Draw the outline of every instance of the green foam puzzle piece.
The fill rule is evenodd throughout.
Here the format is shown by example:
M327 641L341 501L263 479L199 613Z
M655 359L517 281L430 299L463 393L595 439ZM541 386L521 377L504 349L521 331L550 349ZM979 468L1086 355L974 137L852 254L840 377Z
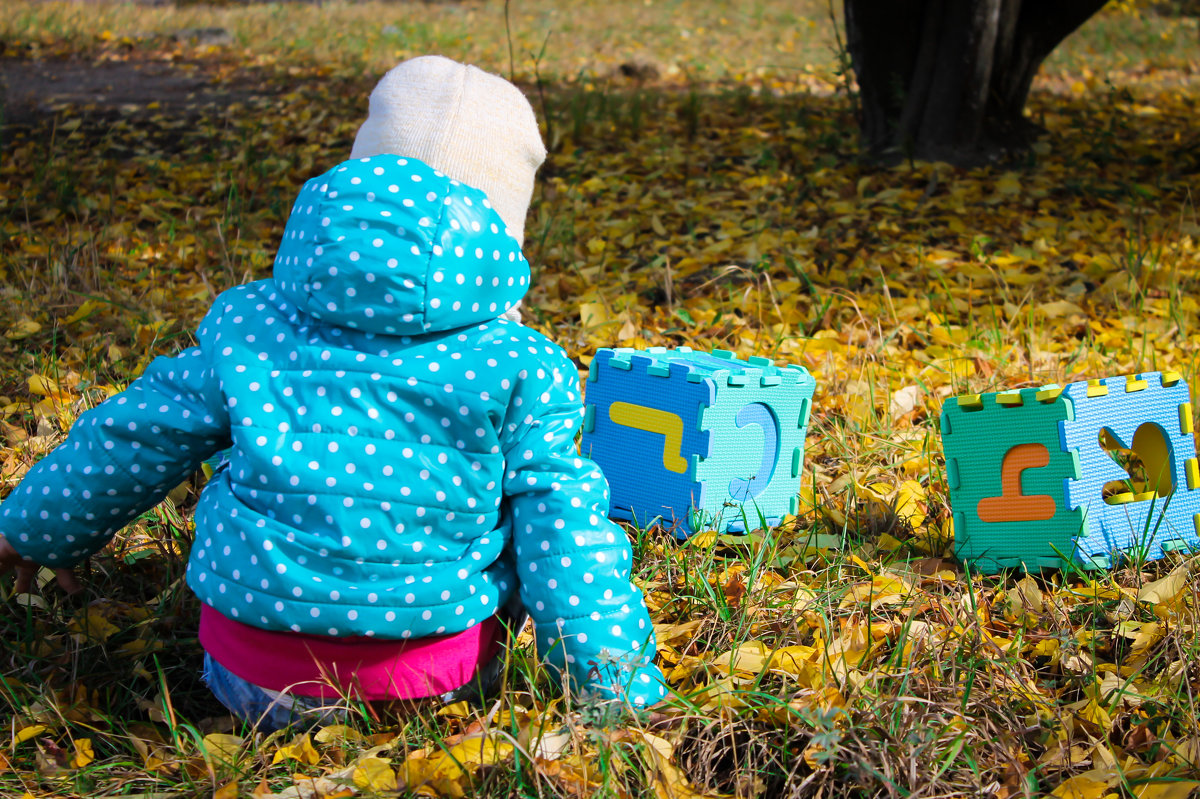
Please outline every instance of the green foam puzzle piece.
M1062 567L1064 558L1074 559L1074 542L1084 522L1083 511L1066 506L1064 481L1079 478L1078 457L1062 450L1060 440L1060 423L1072 419L1072 404L1057 392L1031 388L1018 391L948 399L943 408L941 418L942 438L955 525L955 548L958 559L971 562L980 570L991 572L1006 568ZM1011 468L1016 483L1004 489L1005 457L1022 445L1030 445L1045 464L1027 468Z

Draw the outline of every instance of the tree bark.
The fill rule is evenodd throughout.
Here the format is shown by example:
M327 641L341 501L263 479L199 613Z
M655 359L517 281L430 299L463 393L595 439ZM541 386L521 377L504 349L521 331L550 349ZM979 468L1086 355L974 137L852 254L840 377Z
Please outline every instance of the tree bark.
M1036 127L1024 118L1024 108L1033 78L1046 56L1068 35L1104 5L1104 0L844 0L847 46L860 91L860 130L864 148L871 159L893 162L908 158L948 161L967 165L994 160L1027 146Z

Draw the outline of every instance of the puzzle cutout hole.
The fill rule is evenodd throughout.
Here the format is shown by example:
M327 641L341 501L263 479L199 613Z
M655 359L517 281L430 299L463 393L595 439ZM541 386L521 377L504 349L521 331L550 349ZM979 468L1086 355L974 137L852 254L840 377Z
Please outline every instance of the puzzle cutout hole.
M756 402L748 404L741 408L736 416L735 425L740 429L753 425L757 427L762 438L762 455L757 469L747 477L735 477L729 482L728 491L730 498L739 503L744 503L752 500L763 492L772 481L778 461L780 442L780 426L776 415L768 405Z
M1174 486L1172 478L1171 447L1164 430L1155 422L1145 422L1136 429L1131 443L1128 447L1108 428L1102 428L1098 436L1100 448L1128 474L1126 478L1109 482L1104 485L1102 495L1106 504L1117 505L1166 497L1173 493Z

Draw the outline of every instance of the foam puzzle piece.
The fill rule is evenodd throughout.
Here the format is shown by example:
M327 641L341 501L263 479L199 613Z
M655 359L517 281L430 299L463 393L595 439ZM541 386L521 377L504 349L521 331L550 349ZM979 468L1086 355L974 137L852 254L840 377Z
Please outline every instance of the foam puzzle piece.
M951 398L942 408L941 431L954 521L956 556L984 571L1062 567L1066 560L1084 568L1105 568L1121 557L1156 559L1172 548L1200 549L1200 471L1197 467L1190 396L1186 382L1175 372L1102 379L1056 386ZM1145 485L1140 485L1108 452L1117 447L1136 453L1145 467Z
M682 539L704 528L737 532L778 523L786 513L796 513L804 446L815 382L803 366L777 366L764 357L741 360L723 349L707 353L684 348L614 349L599 349L589 368L581 451L599 464L610 485L610 515L644 526L667 525Z
M1091 383L1072 383L1063 390L1073 404L1073 422L1062 429L1063 448L1079 452L1080 476L1066 483L1066 505L1085 511L1085 528L1076 544L1081 555L1103 559L1115 553L1136 550L1146 559L1161 559L1164 549L1200 547L1197 529L1200 500L1189 388L1179 375L1151 373L1133 378L1113 377ZM1138 453L1144 463L1150 482L1141 492L1124 492L1108 498L1100 496L1106 484L1128 479L1128 475L1098 444L1102 430L1120 446Z
M960 560L969 561L985 572L1022 564L1031 569L1062 564L1058 552L1073 552L1073 541L1082 524L1082 512L1067 507L1063 493L1063 482L1078 475L1078 461L1059 446L1059 424L1070 417L1071 407L1057 391L1031 388L1013 392L949 398L941 412L941 433L953 515L956 555ZM1036 461L1022 463L1016 456L1031 452L1039 455ZM1046 502L1051 503L1052 513L1046 514Z

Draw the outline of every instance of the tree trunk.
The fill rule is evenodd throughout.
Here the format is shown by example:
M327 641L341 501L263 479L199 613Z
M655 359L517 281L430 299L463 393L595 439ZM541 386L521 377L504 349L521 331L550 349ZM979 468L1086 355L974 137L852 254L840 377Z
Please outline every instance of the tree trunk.
M1036 127L1022 115L1033 77L1047 55L1067 36L1105 4L1101 0L844 0L847 46L860 91L860 130L868 157L891 163L906 158L947 161L969 165L993 160L1027 146Z

